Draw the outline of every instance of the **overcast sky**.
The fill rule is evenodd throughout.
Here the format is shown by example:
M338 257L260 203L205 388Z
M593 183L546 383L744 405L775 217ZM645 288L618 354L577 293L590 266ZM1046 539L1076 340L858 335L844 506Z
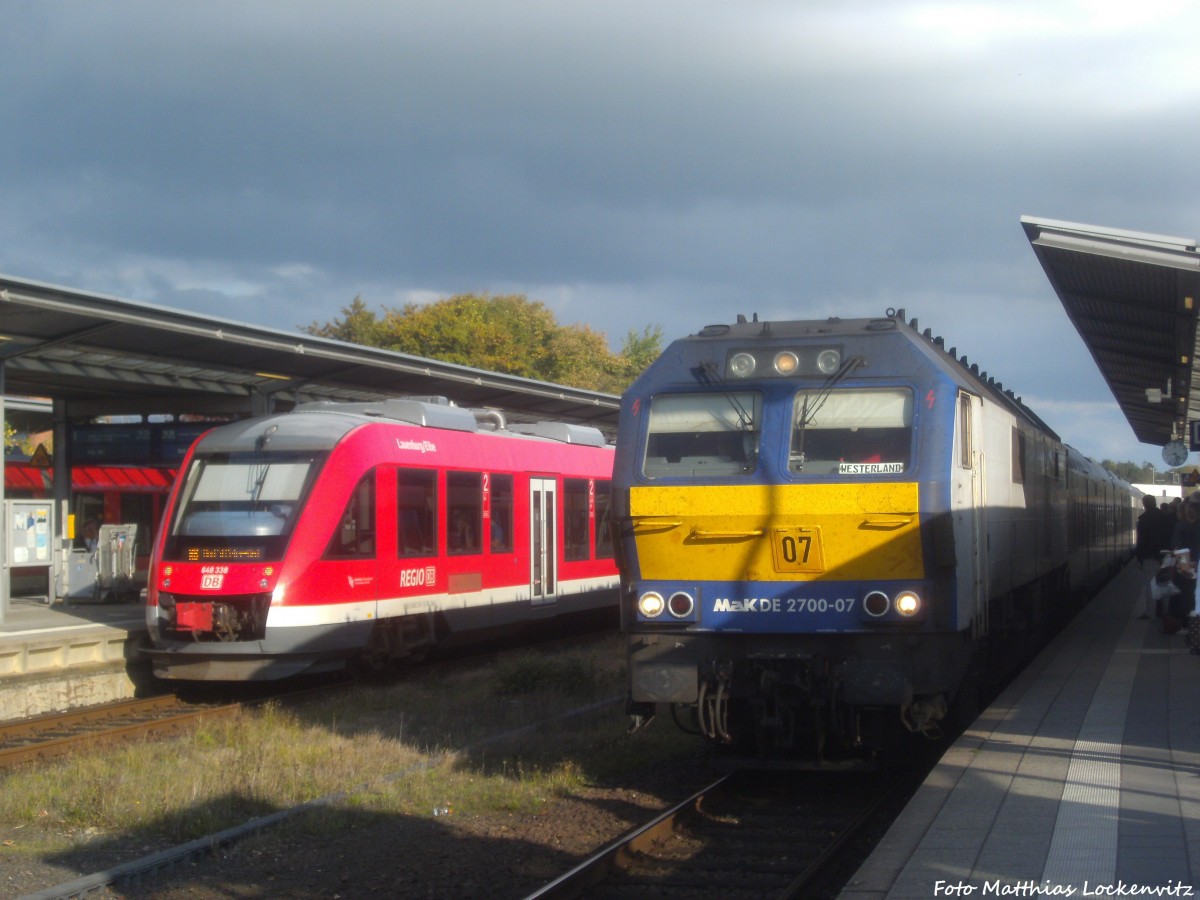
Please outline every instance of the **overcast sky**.
M744 313L772 319L875 316L901 306L1019 395L1068 442L1094 457L1161 463L1159 448L1137 442L1041 269L1019 223L1021 214L1184 237L1200 232L1200 56L1200 5L1175 0L920 2L900 0L606 0L602 2L459 0L219 2L0 0L0 273L287 330L334 319L356 295L377 311L465 292L522 293L549 306L562 324L581 322L605 333L616 350L627 333L658 324L668 341Z

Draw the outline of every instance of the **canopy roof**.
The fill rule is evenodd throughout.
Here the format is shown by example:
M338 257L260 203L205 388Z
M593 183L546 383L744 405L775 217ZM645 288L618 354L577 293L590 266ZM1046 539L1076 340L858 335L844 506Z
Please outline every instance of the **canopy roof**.
M290 332L284 332L0 275L0 360L4 367L4 394L64 399L70 419L101 415L166 413L208 415L246 414L288 409L297 403L311 400L368 401L404 395L445 396L461 406L498 408L518 420L548 419L593 425L610 433L615 429L619 397Z
M1069 317L1083 339L1137 437L1143 443L1163 445L1175 438L1187 439L1187 422L1200 420L1200 392L1196 375L1197 303L1200 299L1200 259L1196 240L1150 234L1022 216L1021 221L1031 245Z

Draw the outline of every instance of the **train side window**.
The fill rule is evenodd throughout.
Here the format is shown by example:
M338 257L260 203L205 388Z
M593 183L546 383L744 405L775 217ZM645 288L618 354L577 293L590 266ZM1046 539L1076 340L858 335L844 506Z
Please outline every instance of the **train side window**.
M958 406L959 412L959 461L960 467L967 469L972 467L974 449L972 441L972 409L970 396L965 393L960 393Z
M446 477L447 489L447 549L449 554L462 554L477 553L481 552L482 496L482 474L478 472L449 472Z
M595 488L595 559L610 559L614 557L614 547L611 526L611 482L603 480L596 480Z
M436 513L438 504L436 472L431 470L400 469L398 473L398 556L405 557L436 555Z
M370 472L361 479L349 497L327 549L324 557L334 559L367 558L375 556L376 546L375 513L375 485L374 472Z
M490 523L490 550L494 553L505 553L513 551L513 477L508 475L491 474Z
M1026 454L1024 436L1018 428L1014 426L1011 433L1012 437L1012 462L1011 466L1013 483L1021 484L1025 482Z
M588 480L566 478L563 485L564 553L564 560L585 560L589 558L589 484Z

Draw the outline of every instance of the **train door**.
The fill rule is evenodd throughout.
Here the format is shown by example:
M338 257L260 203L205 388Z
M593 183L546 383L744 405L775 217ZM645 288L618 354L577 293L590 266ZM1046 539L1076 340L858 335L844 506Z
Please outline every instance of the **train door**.
M530 481L531 562L530 566L531 580L531 605L535 607L554 602L556 594L557 527L556 506L556 482L552 479L532 477Z

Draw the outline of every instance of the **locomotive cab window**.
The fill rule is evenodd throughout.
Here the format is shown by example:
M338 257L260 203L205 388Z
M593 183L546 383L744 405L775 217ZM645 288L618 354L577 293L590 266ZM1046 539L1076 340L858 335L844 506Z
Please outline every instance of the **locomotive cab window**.
M960 467L966 469L972 468L974 456L972 407L971 395L960 391L958 399L958 457Z
M789 458L789 470L795 473L856 475L893 474L908 471L911 459L913 407L912 392L906 388L801 390L794 397Z
M166 559L188 559L210 561L280 559L313 479L322 462L320 458L255 453L251 454L222 454L195 458L183 478L177 511L170 527L163 552Z
M728 391L720 393L661 395L654 398L649 411L647 441L643 472L648 477L732 476L748 474L756 469L760 443L762 396L758 392Z

